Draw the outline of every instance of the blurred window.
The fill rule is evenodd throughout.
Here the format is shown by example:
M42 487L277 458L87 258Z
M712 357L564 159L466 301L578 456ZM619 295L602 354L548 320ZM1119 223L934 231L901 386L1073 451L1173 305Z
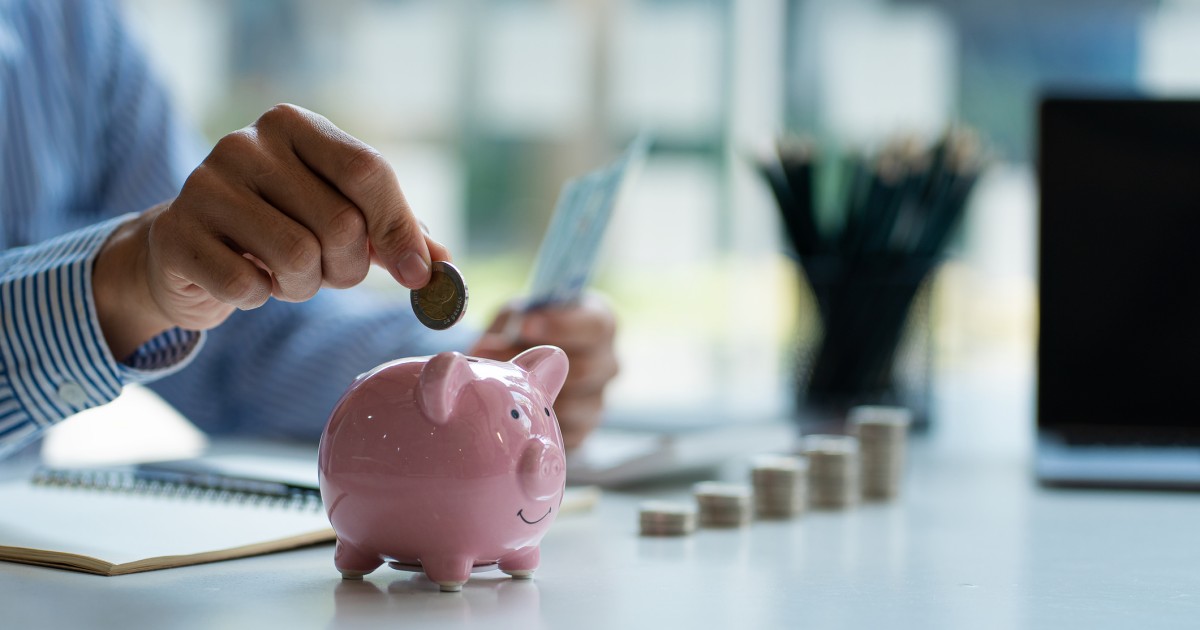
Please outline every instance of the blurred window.
M395 166L407 195L437 237L452 247L471 281L473 322L480 325L501 302L521 290L562 181L609 161L643 126L655 130L658 141L649 163L626 197L609 235L597 284L612 296L621 316L625 370L612 397L613 407L671 414L712 413L743 417L782 412L787 402L793 336L810 324L796 319L803 300L795 269L784 255L771 199L746 158L784 130L809 132L830 148L871 148L899 131L931 138L955 119L977 126L995 150L996 166L976 191L957 262L943 274L935 316L944 361L959 361L977 340L1031 352L1033 181L1029 169L1035 95L1048 84L1195 93L1200 89L1200 1L983 0L343 0L124 0L128 15L183 111L213 140L250 122L276 102L289 101L314 109L381 150Z

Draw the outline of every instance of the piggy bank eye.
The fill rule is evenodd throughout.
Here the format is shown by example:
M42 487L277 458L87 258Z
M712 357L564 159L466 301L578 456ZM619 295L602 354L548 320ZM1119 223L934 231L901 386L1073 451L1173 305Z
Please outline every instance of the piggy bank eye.
M543 409L545 410L544 411L547 416L551 415L549 410L548 407Z
M514 410L511 410L510 414L513 419L519 419L520 414L519 413L516 409L512 409Z

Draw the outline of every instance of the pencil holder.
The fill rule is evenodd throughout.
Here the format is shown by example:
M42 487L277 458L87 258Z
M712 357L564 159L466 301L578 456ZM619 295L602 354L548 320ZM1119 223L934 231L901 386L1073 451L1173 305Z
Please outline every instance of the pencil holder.
M760 155L755 165L775 196L790 252L806 285L801 291L801 322L814 323L799 336L794 364L797 417L808 431L839 431L848 409L858 405L905 406L912 411L914 429L930 424L932 344L930 329L931 281L985 163L977 136L967 129L953 128L931 147L923 147L915 138L898 138L874 155L851 154L820 159L816 145L804 139L782 138L773 154Z
M906 407L913 412L913 427L919 429L929 426L933 383L932 287L937 261L914 261L899 265L879 265L848 272L838 260L811 260L803 271L799 296L798 316L806 325L799 327L792 362L796 418L806 432L840 432L848 410L859 405L886 405Z

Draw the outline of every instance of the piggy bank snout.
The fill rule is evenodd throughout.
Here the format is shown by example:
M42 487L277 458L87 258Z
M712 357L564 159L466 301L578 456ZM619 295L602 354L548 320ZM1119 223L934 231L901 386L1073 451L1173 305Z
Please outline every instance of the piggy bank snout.
M546 440L534 438L527 441L520 458L518 469L519 482L524 493L530 498L536 500L548 500L562 489L565 478L565 458L561 448Z

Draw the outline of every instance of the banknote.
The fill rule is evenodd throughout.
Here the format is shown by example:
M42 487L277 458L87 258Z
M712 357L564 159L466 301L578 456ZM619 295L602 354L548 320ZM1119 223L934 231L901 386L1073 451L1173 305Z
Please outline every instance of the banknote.
M560 192L551 220L540 246L531 275L526 305L529 309L558 304L568 304L577 301L592 278L602 242L622 190L640 169L646 158L651 142L650 134L642 133L635 138L618 159L609 165L567 181Z

